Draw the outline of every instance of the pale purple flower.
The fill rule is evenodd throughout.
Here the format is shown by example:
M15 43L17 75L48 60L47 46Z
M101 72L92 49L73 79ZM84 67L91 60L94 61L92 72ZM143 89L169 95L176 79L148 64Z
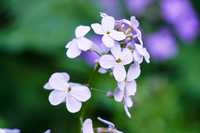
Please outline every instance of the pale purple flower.
M94 133L92 122L92 120L90 119L86 119L83 124L82 131L82 133Z
M102 67L106 69L110 69L110 68L112 69L113 67L113 74L115 79L119 82L124 80L126 76L126 72L124 66L125 65L131 63L132 61L133 60L131 51L127 48L124 48L122 51L121 48L118 42L115 42L115 45L111 48L110 52L111 50L112 55L104 55L100 57L99 62L101 66Z
M98 133L108 132L115 133L124 133L120 131L119 132L116 128L115 130L115 125L112 123L99 117L97 117L97 119L106 124L108 124L108 128L102 127L98 127L97 130Z
M77 83L68 82L70 78L68 74L64 72L60 73L57 72L57 73L52 74L49 80L44 86L45 89L50 90L54 89L53 90L50 94L49 96L49 100L52 105L57 105L63 102L64 101L66 102L66 106L69 112L73 113L77 112L81 109L82 103L83 102L87 101L91 96L91 93L88 87L82 85Z
M156 61L161 62L174 57L177 53L178 52L178 48L176 42L170 32L167 28L161 28L159 31L150 35L146 38L146 45L149 51L152 58Z
M115 24L115 19L113 17L109 16L104 16L106 17L102 17L101 25L97 23L92 24L91 26L95 33L101 35L103 35L102 40L102 41L106 46L111 48L112 47L114 46L114 40L119 41L124 40L126 37L126 35L122 32L114 30Z
M20 133L20 130L18 129L10 129L4 128L0 128L0 133Z
M49 129L44 132L45 133L51 133L51 130Z
M88 39L84 37L90 30L90 27L88 26L83 26L81 25L77 27L75 31L75 34L76 38L69 42L66 46L66 48L68 48L67 52L66 53L69 58L74 58L80 55L82 50L85 51L89 50L91 47L93 43L93 42Z
M138 78L141 72L140 67L140 65L136 63L135 63L130 66L126 76L125 80L121 82L118 82L118 86L115 91L114 95L114 99L119 102L122 101L122 100L125 94L127 96L134 95L135 95L136 89L136 85L137 87L135 80L137 78Z
M128 10L131 14L135 14L139 15L143 13L146 8L152 1L153 0L125 0L125 3Z
M168 22L173 25L178 34L179 37L184 41L190 42L191 41L198 35L199 31L199 27L200 27L198 18L191 4L188 0L162 0L160 4L161 5L162 13L162 17Z
M130 20L131 21L124 19L123 18L123 22L127 24L134 30L135 30L138 36L138 39L141 45L143 46L142 36L141 32L138 28L139 26L139 22L136 20L135 16L132 16Z

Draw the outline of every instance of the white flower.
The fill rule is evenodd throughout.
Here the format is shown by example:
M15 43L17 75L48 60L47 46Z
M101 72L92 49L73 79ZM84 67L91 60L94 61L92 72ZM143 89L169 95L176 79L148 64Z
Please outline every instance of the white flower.
M138 39L141 45L143 46L142 36L141 32L138 28L139 26L139 22L136 20L135 16L132 16L130 20L131 21L124 19L123 18L123 22L127 24L131 27L132 27L133 31L134 29L138 35Z
M91 93L88 87L81 85L82 84L68 82L70 78L68 74L63 72L62 73L58 73L59 72L52 74L52 75L49 80L44 86L44 88L49 90L51 89L55 89L50 93L49 98L49 100L52 105L57 105L64 101L66 101L66 106L69 112L73 113L77 112L81 109L82 103L83 102L87 101L91 96Z
M97 119L106 124L108 124L108 128L102 127L98 127L97 130L98 133L106 132L119 133L124 133L120 131L119 132L116 128L115 130L115 125L112 123L99 117L97 117Z
M66 46L66 48L68 48L67 52L66 53L69 58L74 58L80 55L81 54L81 50L86 51L90 49L93 43L93 42L88 39L84 37L90 30L90 27L88 26L83 26L81 25L77 27L75 31L75 34L76 38L69 42Z
M121 32L114 30L115 23L115 19L112 17L104 14L101 16L103 16L102 18L101 25L97 23L92 24L91 26L95 33L98 34L103 35L102 40L103 43L108 47L113 47L114 45L114 40L120 41L125 39L126 37L126 35L122 32Z
M0 128L0 133L20 133L20 130L18 129L10 129L4 128Z
M86 119L83 124L82 131L82 133L94 133L93 129L92 120L90 119Z
M136 89L136 84L135 79L138 78L141 72L140 67L140 65L136 63L135 63L130 66L126 76L125 80L121 82L118 82L118 86L115 91L114 95L114 99L119 102L122 101L123 98L126 93L126 96L135 95Z
M115 44L111 49L111 51L112 55L102 55L104 56L100 57L99 62L101 66L102 67L106 69L113 68L113 74L116 80L119 82L124 80L126 76L126 72L124 66L125 65L131 63L132 61L133 60L131 51L127 48L124 48L121 52L121 48L119 44L120 43L115 42Z

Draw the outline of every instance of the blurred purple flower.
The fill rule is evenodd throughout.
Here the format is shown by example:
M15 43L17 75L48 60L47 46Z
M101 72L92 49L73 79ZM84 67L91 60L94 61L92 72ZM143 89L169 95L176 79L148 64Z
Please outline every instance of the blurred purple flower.
M152 58L157 61L160 62L164 61L173 57L176 55L178 50L177 47L176 43L170 32L167 28L161 28L158 32L150 35L146 38L145 43L148 50Z
M173 25L179 36L181 40L185 41L190 42L196 37L199 31L199 22L196 14L192 7L192 6L188 0L162 0L161 5L162 11L162 15L165 21L166 21Z
M132 14L138 15L142 14L146 7L151 1L152 3L152 0L125 0L125 3L128 11Z

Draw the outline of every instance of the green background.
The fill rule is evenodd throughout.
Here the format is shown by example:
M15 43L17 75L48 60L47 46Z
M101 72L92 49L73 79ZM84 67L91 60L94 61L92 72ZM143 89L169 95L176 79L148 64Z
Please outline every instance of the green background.
M86 84L93 69L82 57L71 59L67 58L65 46L68 42L74 38L74 34L75 28L79 25L90 25L93 23L100 23L101 19L98 13L104 12L101 7L96 4L91 0L9 0L1 0L0 3L0 128L16 128L20 129L22 133L41 133L48 129L52 129L52 133L74 133L78 132L80 112L73 114L68 112L64 103L57 106L53 106L49 103L48 98L50 91L43 89L43 86L54 72L66 72L70 74L70 81L80 83ZM113 122L119 130L128 133L200 133L200 84L199 80L200 76L200 40L199 36L189 45L185 45L185 43L177 39L179 51L176 57L167 61L162 63L158 63L151 60L150 64L143 62L141 65L142 72L140 76L137 80L137 91L136 95L132 97L134 105L129 109L132 116L131 119L127 117L123 108L123 102L119 103L112 99L108 99L105 95L92 91L92 97L87 103L87 108L85 118L92 118L94 127L103 126L108 126L95 119L99 116ZM107 91L113 91L117 86L116 81L110 77L108 73L106 74L98 74L94 83L93 87ZM149 33L155 28L148 28L152 25L139 16L140 27L145 31ZM198 7L199 3L197 0L193 0L192 3L198 15L200 11ZM130 15L122 11L123 18L129 19ZM92 29L86 37L93 35ZM159 25L164 23L158 20ZM155 8L154 12L160 9ZM122 3L122 10L124 8Z

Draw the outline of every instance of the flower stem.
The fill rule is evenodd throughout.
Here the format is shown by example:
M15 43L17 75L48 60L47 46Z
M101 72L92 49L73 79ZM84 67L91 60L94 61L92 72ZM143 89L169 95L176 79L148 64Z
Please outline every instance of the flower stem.
M97 92L97 89L91 88L92 85L94 81L96 75L100 67L100 65L98 64L90 77L90 78L87 85L90 90L96 90ZM81 130L83 123L84 116L86 108L86 103L83 103L80 116L80 125L81 123L80 128L80 133L81 131ZM98 90L99 92L102 90Z

